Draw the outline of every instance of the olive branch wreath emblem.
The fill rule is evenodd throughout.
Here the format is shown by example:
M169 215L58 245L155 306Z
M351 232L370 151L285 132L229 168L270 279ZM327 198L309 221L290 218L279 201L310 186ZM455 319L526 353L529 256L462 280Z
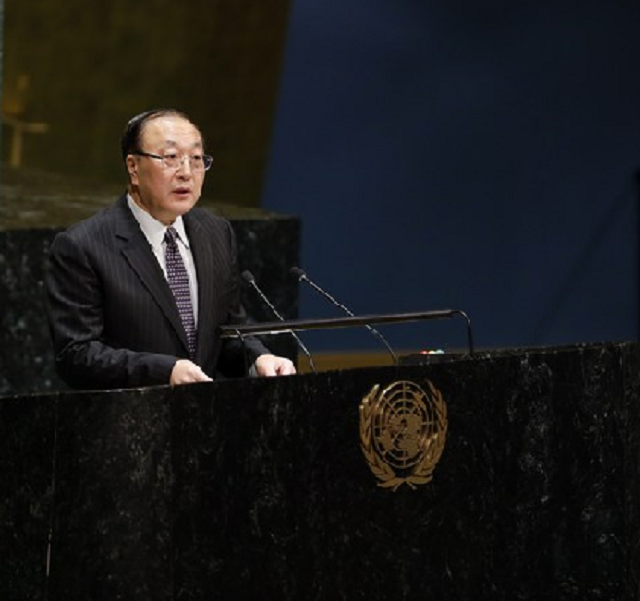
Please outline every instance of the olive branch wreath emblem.
M412 489L431 481L433 471L443 452L447 433L447 408L441 393L431 382L427 381L428 393L412 381L396 381L380 392L380 385L376 384L362 400L360 406L360 446L372 472L379 481L378 486L395 490L405 483Z

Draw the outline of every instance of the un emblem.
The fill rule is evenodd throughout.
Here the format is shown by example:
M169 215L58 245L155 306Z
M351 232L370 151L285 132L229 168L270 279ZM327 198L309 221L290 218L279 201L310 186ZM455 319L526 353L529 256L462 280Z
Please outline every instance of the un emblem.
M432 478L432 473L443 452L447 430L447 409L441 393L428 380L426 393L417 383L409 381L396 381L380 392L380 386L376 384L362 400L360 406L360 438L361 448L372 472L379 481L378 486L395 490L404 483L414 489L419 485L428 483Z

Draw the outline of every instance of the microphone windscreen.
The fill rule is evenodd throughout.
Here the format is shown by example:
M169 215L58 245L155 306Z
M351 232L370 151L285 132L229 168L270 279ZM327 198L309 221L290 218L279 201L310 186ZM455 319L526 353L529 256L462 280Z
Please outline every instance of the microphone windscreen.
M300 268L296 266L295 266L290 269L290 273L295 277L299 279L301 279L306 276L306 273Z
M252 273L248 270L244 270L241 274L241 276L246 282L250 284L254 282L256 280L255 279Z

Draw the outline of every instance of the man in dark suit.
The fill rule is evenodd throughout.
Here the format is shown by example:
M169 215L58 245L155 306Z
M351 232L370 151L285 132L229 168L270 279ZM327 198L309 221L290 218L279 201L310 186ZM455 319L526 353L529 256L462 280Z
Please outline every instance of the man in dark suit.
M248 363L257 376L289 375L296 372L291 360L271 354L256 338L243 343L218 338L218 326L243 323L247 318L241 305L235 238L229 222L194 206L199 199L205 174L213 160L205 154L202 136L198 128L181 112L163 109L145 112L131 119L122 138L122 152L129 178L128 191L115 205L57 235L50 250L50 263L45 282L48 312L58 374L71 386L81 388L114 388L207 381L217 376L242 376Z

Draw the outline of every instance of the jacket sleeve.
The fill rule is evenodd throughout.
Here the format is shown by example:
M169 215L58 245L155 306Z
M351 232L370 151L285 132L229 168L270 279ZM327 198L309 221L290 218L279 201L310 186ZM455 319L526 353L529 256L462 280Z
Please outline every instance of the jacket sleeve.
M123 348L113 348L103 342L104 327L102 283L81 242L65 231L56 236L49 253L49 263L45 278L45 297L48 321L54 348L56 369L61 378L73 388L102 389L139 386L169 383L170 375L177 358L169 355L135 351Z

